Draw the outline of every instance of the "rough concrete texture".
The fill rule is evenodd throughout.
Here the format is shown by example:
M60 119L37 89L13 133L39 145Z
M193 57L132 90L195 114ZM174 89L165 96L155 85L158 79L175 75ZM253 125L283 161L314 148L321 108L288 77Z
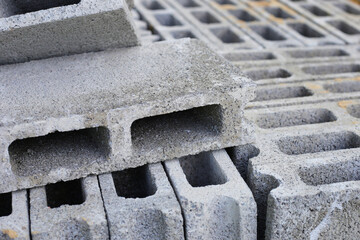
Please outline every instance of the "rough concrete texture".
M230 154L239 171L247 173L246 179L254 195L258 209L258 233L260 238L277 239L358 239L360 235L358 221L360 215L358 209L359 175L360 129L358 110L360 99L335 102L329 102L283 107L246 110L246 116L257 124L256 144L251 146L240 146L231 150Z
M16 1L0 0L0 52L2 53L0 57L0 64L14 63L37 59L87 52L104 50L105 49L119 47L129 47L139 45L139 41L127 3L123 0L109 0L105 1L89 0L85 0L37 1L36 5L32 1L18 0Z
M184 239L183 220L180 207L173 190L166 176L165 172L161 163L141 166L140 167L102 175L99 176L99 180L109 225L111 239Z
M1 162L1 179L7 179L0 184L0 193L63 180L75 179L90 174L118 170L214 149L237 145L251 141L252 135L251 125L243 118L243 107L253 98L255 84L248 77L243 77L240 70L215 54L198 41L186 39L181 41L158 43L151 46L122 49L41 60L22 64L8 65L0 67L1 94L0 113L2 117L0 122L1 156L5 160ZM21 91L26 86L27 91Z
M55 239L109 239L106 217L97 178L95 175L87 178L66 182L60 182L55 184L51 184L44 187L34 188L30 190L30 209L31 235L33 240L42 239L40 240Z
M0 194L0 239L5 240L9 240L13 239L20 240L30 240L29 231L29 225L28 204L27 193L24 189L23 191L19 191L10 193Z
M184 217L186 239L256 239L256 205L253 197L248 187L237 171L224 149L219 151L205 152L198 155L185 157L168 161L165 162L165 168L181 205Z

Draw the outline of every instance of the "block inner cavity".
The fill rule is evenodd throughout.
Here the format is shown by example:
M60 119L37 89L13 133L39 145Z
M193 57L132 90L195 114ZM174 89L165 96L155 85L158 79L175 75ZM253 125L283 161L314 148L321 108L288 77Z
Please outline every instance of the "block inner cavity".
M63 205L79 205L85 202L85 196L82 183L82 179L78 179L72 181L53 183L55 184L50 184L45 186L47 202L47 206L51 208L57 208Z
M208 152L204 152L197 155L184 157L180 159L180 165L182 168L187 180L192 187L203 187L211 185L220 185L226 183L228 180L213 155Z
M360 181L360 157L359 159L348 161L343 162L335 163L322 164L318 166L304 167L299 168L299 175L303 182L307 184L307 185L316 186L337 183L351 181Z
M315 153L320 152L340 150L358 148L360 147L360 137L354 133L346 131L344 132L329 133L321 134L317 134L304 136L288 137L284 137L277 141L280 150L284 153L288 155L297 155L309 153Z
M302 110L288 111L284 111L272 113L260 114L257 118L256 122L259 127L267 129L271 128L275 128L293 126L302 125L323 123L336 121L336 118L332 112L326 109L300 109Z
M37 11L44 10L52 8L66 6L70 5L79 4L81 0L50 0L52 1L46 0L0 0L0 6L2 6L2 11L0 11L0 18L3 17L11 17L9 16L24 14Z
M12 193L2 193L4 194L0 194L0 218L2 217L9 216L12 212Z
M29 176L37 174L44 174L48 173L52 170L59 168L67 168L78 169L96 162L107 162L110 151L110 137L109 130L104 127L98 127L64 132L55 132L47 134L48 135L15 140L8 148L12 170L16 175L25 176Z
M137 120L131 125L131 134L133 147L137 151L151 151L155 149L172 149L180 147L186 144L214 141L221 134L223 122L223 111L221 105L207 105L209 106L198 107L187 110L149 117Z
M145 198L153 195L156 193L157 189L154 179L149 170L148 164L140 167L128 169L112 173L112 176L116 191L116 192L119 197L130 198Z

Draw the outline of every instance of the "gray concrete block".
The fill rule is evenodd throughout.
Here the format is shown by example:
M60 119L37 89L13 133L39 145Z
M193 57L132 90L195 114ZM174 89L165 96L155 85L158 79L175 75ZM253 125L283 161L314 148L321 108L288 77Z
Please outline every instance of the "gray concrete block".
M273 22L272 19L268 19L255 11L255 8L249 7L246 2L234 1L220 1L212 0L203 2L207 4L213 8L218 14L223 16L226 20L228 26L230 21L230 23L238 28L249 36L265 48L273 48L296 47L304 46L304 44L299 41L292 36L288 34L288 32L284 31ZM268 5L268 2L262 2L260 4Z
M140 13L162 38L167 40L185 38L187 37L199 39L205 43L211 48L215 50L223 49L245 49L254 48L258 49L262 47L241 31L231 26L227 25L221 16L214 17L213 10L200 1L181 1L179 2L163 0L138 0L136 3L136 7Z
M181 212L180 206L172 189L161 163L146 165L141 167L105 174L99 176L100 185L104 201L110 231L111 239L184 239L183 218Z
M258 67L283 66L287 65L305 63L312 63L316 64L320 62L339 62L355 60L360 58L359 51L357 45L336 45L332 46L323 46L299 48L298 47L290 48L274 48L259 50L247 50L225 51L219 53L234 64L238 66L243 70L247 68Z
M359 172L360 134L359 121L360 103L359 99L336 102L313 103L294 106L246 110L246 116L256 123L256 143L251 150L257 149L259 151L248 151L249 147L241 146L232 150L239 154L232 154L233 161L239 168L247 173L247 181L254 195L258 209L258 237L269 239L336 239L340 238L353 239L359 238L360 228L358 222L359 215L358 206Z
M165 168L179 200L182 208L185 221L186 239L256 239L256 206L252 195L249 189L224 150L219 151L205 152L194 156L190 156L165 162Z
M76 0L50 1L40 1L36 4L29 1L20 0L16 1L2 0L0 4L4 7L0 13L0 49L1 53L0 60L0 64L14 63L37 59L102 50L110 48L125 47L129 47L139 45L139 39L136 33L128 6L124 0L116 1Z
M51 184L44 187L30 189L30 210L31 234L33 240L42 239L109 239L107 222L97 178L95 175L87 178L66 182L60 182L55 184Z
M7 65L0 67L0 78L2 99L0 103L0 138L1 158L5 160L0 163L0 177L7 180L0 184L0 192L4 192L46 184L62 180L76 179L91 174L120 170L209 150L242 144L252 141L252 127L243 117L243 110L248 101L254 97L255 84L248 78L243 76L239 69L215 54L203 44L198 41L186 39L181 41L156 43L150 46L83 54L42 60L21 64Z
M19 240L29 240L30 238L29 221L27 192L24 190L10 193L0 194L0 239L8 240L12 239Z

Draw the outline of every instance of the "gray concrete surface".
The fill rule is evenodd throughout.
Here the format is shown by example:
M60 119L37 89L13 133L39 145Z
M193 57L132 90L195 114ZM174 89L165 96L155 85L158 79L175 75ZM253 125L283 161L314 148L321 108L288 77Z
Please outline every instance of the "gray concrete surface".
M164 162L165 168L181 205L184 217L186 237L188 239L256 239L256 205L253 197L248 187L237 171L224 149L219 151L207 152L198 155L185 157Z
M246 156L233 154L233 161L247 172L247 181L257 202L258 210L258 235L267 239L336 239L340 238L351 239L356 239L360 237L358 221L359 216L357 195L359 186L358 156L360 152L360 139L358 111L360 105L358 99L344 101L307 104L294 106L246 110L246 116L257 124L257 130L256 143ZM246 149L241 146L232 151L243 153Z
M63 180L75 179L86 175L118 170L210 150L222 148L249 142L252 137L252 126L243 117L243 108L254 96L255 84L248 78L243 76L240 70L218 56L198 41L186 39L181 41L157 43L149 46L76 55L42 60L16 65L7 65L0 67L2 84L0 110L2 118L0 123L1 158L6 160L1 162L1 178L7 179L0 184L0 192L12 191L21 188L27 188ZM23 91L25 85L27 90Z
M156 163L140 167L102 175L99 176L99 180L105 207L107 213L108 223L110 231L111 239L171 239L184 239L183 219L179 203L178 202L161 163Z
M109 239L109 235L106 218L99 186L98 181L96 176L87 177L87 178L66 182L61 182L44 187L34 188L30 190L30 209L31 235L33 240L62 239L72 240L73 239Z
M116 0L99 1L95 0L81 0L39 1L35 4L29 1L21 0L14 1L6 0L0 0L0 52L2 53L0 57L0 64L4 64L20 62L36 59L102 50L110 48L125 47L129 47L139 45L139 41L129 9L125 0L116 1Z
M13 239L18 240L29 240L30 238L29 224L28 205L28 201L27 190L22 190L24 191L19 191L10 193L0 194L0 239L9 240Z

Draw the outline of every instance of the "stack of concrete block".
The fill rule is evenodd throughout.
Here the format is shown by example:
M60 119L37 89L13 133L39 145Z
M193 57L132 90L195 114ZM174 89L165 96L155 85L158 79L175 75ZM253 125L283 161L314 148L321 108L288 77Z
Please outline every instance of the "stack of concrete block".
M179 202L181 182L176 183L178 194L173 190L160 161L251 142L253 138L253 127L244 117L245 106L254 96L255 84L236 67L212 51L201 42L189 39L148 45L154 40L148 25L141 21L141 15L131 16L132 1L100 1L92 0L74 1L70 0L49 2L9 1L0 1L0 49L3 53L0 59L1 102L0 107L0 144L1 172L0 195L3 206L0 218L1 233L4 238L23 239L183 239L204 219L200 217L184 229L184 220L193 219L193 214L183 216L183 202ZM198 204L206 204L208 208L218 205L217 209L212 215L212 226L216 225L217 213L230 202L232 207L217 218L229 222L217 227L213 232L219 236L256 238L256 206L250 191L240 177L234 166L223 173L213 161L212 152L205 155L196 155L192 161L196 164L200 158L203 165L223 175L224 185L218 187L223 197L212 196L213 201L209 204L200 199L194 201ZM214 158L224 168L232 167L230 159L223 153ZM145 46L140 46L141 38L147 38ZM238 183L242 186L239 190L233 189ZM225 215L232 211L232 219ZM98 177L89 175L106 173Z

